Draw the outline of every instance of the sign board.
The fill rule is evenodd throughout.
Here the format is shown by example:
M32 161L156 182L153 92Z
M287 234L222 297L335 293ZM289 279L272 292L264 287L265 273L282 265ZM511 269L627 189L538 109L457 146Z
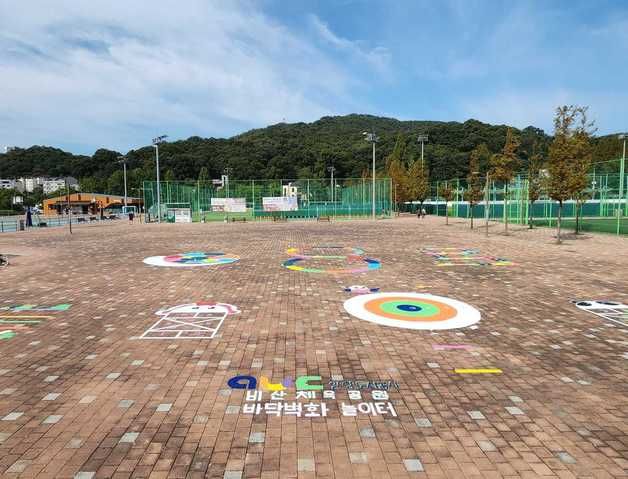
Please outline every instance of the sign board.
M289 197L285 196L280 197L262 197L263 210L268 212L279 211L298 211L298 202L296 196Z
M191 214L191 208L168 208L166 215L168 222L179 223L192 223Z
M217 212L246 213L246 198L211 198L211 203L212 211Z

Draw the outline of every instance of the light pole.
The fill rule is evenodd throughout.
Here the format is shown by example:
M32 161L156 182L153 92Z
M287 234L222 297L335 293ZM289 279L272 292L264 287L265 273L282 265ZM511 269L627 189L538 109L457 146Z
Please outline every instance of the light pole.
M423 168L424 162L424 142L428 142L428 135L426 134L421 134L417 136L417 141L421 143L421 165Z
M128 208L127 201L127 176L126 161L126 157L124 156L118 156L119 163L123 163L124 188L124 206L125 208L124 213L127 213L127 206Z
M158 210L157 215L158 223L161 223L161 213L160 190L160 179L159 156L159 144L162 143L165 138L167 138L167 135L163 135L157 137L152 140L152 145L155 149L156 157L156 170L157 192L157 208Z
M618 216L621 217L622 215L622 211L624 208L622 204L624 194L625 172L626 146L626 141L628 138L628 133L622 133L618 138L623 141L623 153L620 165L620 172L619 195L619 201ZM620 228L620 220L618 217L617 230L617 234L619 234Z
M333 204L335 200L335 192L334 185L335 187L334 178L335 167L333 165L327 168L327 169L331 174L331 182L330 187L331 185L331 200Z
M229 177L232 171L232 168L230 167L225 167L223 171L223 173L226 177L226 193L228 199L230 197L229 186Z
M376 143L379 139L374 132L369 133L367 132L362 132L366 140L367 141L372 143L372 218L375 219L376 215L375 185L376 175L375 167L376 153Z

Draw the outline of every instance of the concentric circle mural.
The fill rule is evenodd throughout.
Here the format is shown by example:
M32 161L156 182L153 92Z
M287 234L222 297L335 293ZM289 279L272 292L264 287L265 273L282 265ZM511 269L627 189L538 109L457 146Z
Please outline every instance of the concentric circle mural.
M463 302L449 298L429 294L409 293L376 293L356 296L344 302L344 307L347 312L355 317L382 325L400 328L428 330L439 330L461 328L469 326L481 320L481 314L477 309Z
M364 256L364 249L336 247L332 247L345 254L330 255L310 254L312 253L303 254L296 248L289 248L286 253L291 257L282 263L282 266L290 270L311 273L346 274L351 274L362 273L378 269L382 266L380 260ZM344 260L349 264L345 267L337 268L324 268L307 266L306 263L313 260ZM315 247L311 249L323 249L323 247Z
M239 261L239 257L235 255L218 252L191 252L164 256L156 256L145 258L143 262L150 265L168 267L184 267L207 266L221 265L230 264Z

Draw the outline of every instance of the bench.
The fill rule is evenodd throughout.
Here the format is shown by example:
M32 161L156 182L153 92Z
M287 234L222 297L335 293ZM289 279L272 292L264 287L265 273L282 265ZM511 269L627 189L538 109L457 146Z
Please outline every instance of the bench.
M78 219L77 217L77 222L80 223L85 223L86 221L87 220L83 217L79 217Z
M287 217L279 216L273 216L273 221L276 222L287 222Z
M231 218L231 222L246 222L246 218L244 217L240 218Z
M39 222L38 225L38 227L46 227L48 226L46 222Z
M329 222L331 221L331 217L329 216L318 216L317 219L317 221L324 221Z

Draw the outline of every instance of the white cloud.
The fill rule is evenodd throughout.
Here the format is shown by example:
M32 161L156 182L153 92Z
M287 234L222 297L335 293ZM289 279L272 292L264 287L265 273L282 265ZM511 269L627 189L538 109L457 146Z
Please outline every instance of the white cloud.
M310 21L316 33L325 41L342 51L357 58L359 60L364 62L381 74L386 76L390 75L391 54L387 48L379 46L370 49L362 45L362 42L350 40L336 35L318 16L311 14Z
M332 59L321 49L262 14L251 3L190 0L186 2L138 0L126 2L67 0L52 2L32 0L18 3L0 0L0 18L5 19L0 36L0 67L2 74L0 128L7 136L0 139L0 143L29 145L33 143L105 145L124 149L133 146L144 137L167 132L182 135L226 135L251 127L282 121L309 121L326 114L349 111L355 107L347 93L358 83L343 65Z

